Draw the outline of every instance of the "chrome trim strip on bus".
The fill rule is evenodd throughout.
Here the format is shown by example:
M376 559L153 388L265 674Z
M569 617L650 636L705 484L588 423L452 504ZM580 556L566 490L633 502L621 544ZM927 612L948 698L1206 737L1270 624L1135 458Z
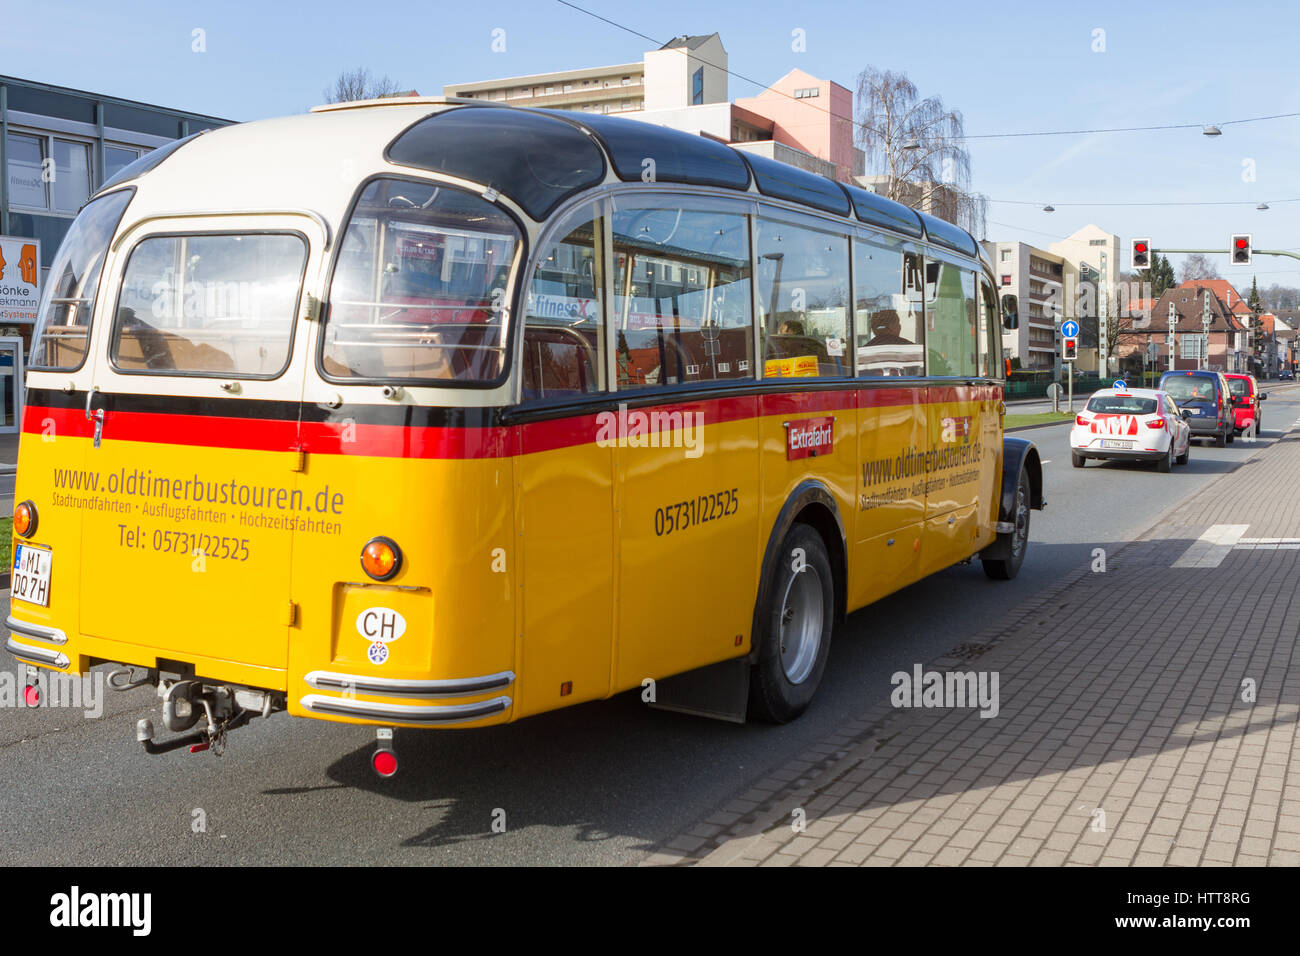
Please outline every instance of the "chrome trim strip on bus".
M328 253L332 245L332 233L328 222L322 214L312 209L297 207L287 207L280 209L181 210L149 215L134 221L124 230L120 232L110 246L110 251L115 252L119 251L126 238L144 224L162 220L194 218L231 218L243 216L281 216L285 217L302 216L312 219L320 228L323 239L322 252Z
M385 704L343 699L330 696L313 694L302 697L299 702L309 712L400 723L447 724L476 720L504 712L513 704L510 697L502 696L479 702L451 705L415 705Z
M468 696L505 688L514 683L516 675L510 671L462 679L417 680L355 675L317 670L307 674L304 679L308 685L319 690L333 690L382 696L444 698Z
M28 638L45 643L57 645L63 645L67 643L67 636L62 630L42 625L34 624L20 621L9 615L6 620L5 625L7 629Z
M38 648L18 643L10 635L5 641L5 649L17 659L30 663L43 664L65 669L70 663L69 657L58 651L44 648Z

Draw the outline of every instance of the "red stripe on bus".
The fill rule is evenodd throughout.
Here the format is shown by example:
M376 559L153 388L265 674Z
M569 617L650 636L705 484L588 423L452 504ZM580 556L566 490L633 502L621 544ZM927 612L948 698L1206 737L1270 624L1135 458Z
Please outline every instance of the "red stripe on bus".
M166 444L265 451L293 451L300 446L309 453L399 458L440 459L500 458L584 445L634 434L654 434L660 429L649 426L674 427L678 422L717 425L765 416L794 415L871 408L976 401L980 388L920 386L750 395L629 408L621 405L607 411L577 415L514 426L466 427L380 425L344 421L299 423L287 420L119 411L109 411L104 420L103 439ZM95 424L80 410L29 405L24 409L23 432L34 435L92 437ZM697 420L685 419L687 414L704 416Z

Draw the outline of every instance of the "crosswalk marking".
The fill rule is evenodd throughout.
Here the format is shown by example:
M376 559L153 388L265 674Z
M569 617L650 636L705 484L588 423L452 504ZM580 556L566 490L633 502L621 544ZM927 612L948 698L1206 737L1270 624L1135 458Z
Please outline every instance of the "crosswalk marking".
M1191 544L1171 567L1177 568L1217 568L1238 543L1248 529L1250 525L1214 525L1201 535L1199 539Z

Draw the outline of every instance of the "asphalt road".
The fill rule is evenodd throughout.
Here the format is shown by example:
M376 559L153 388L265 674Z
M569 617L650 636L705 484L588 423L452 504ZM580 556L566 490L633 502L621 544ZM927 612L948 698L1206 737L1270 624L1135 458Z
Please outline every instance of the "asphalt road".
M0 864L570 864L634 864L658 843L688 828L721 803L890 693L889 676L968 640L1013 605L1090 561L1092 548L1131 540L1171 506L1247 459L1260 445L1194 446L1189 465L1162 476L1149 466L1093 463L1081 471L1070 466L1064 425L1021 431L1043 450L1049 510L1032 516L1030 553L1014 582L990 582L977 564L949 569L853 615L837 636L824 682L812 709L794 724L739 726L651 710L632 693L482 732L397 731L401 772L384 782L370 772L371 730L276 716L233 733L227 754L146 756L133 739L135 721L155 710L151 690L108 694L103 715L93 720L72 709L0 709ZM1270 387L1263 444L1300 418L1300 391ZM0 651L0 668L21 677L21 667ZM504 811L505 833L491 831L497 810Z

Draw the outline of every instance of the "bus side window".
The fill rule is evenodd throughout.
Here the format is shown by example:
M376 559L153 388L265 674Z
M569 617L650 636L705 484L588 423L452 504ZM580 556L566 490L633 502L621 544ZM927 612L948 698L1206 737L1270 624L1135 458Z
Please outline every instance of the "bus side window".
M931 260L926 263L927 287L927 371L929 375L975 376L978 362L978 344L974 278L973 272L942 260Z
M980 279L979 319L980 362L978 374L983 377L1003 378L1004 372L1001 363L1001 318L991 286L986 280Z
M780 221L759 218L757 261L764 359L763 377L806 376L849 376L854 373L846 358L848 333L848 239Z
M914 253L904 253L901 240L884 237L854 242L855 320L856 351L858 374L868 376L921 375L924 367L923 351L924 337L923 310L919 297L919 257Z
M522 358L523 398L529 400L598 392L604 390L605 342L601 245L606 221L594 204L586 204L565 218L544 251L533 274L526 301Z
M753 377L752 319L748 219L743 213L686 208L663 196L653 208L623 207L613 214L615 356L619 389L627 389Z

